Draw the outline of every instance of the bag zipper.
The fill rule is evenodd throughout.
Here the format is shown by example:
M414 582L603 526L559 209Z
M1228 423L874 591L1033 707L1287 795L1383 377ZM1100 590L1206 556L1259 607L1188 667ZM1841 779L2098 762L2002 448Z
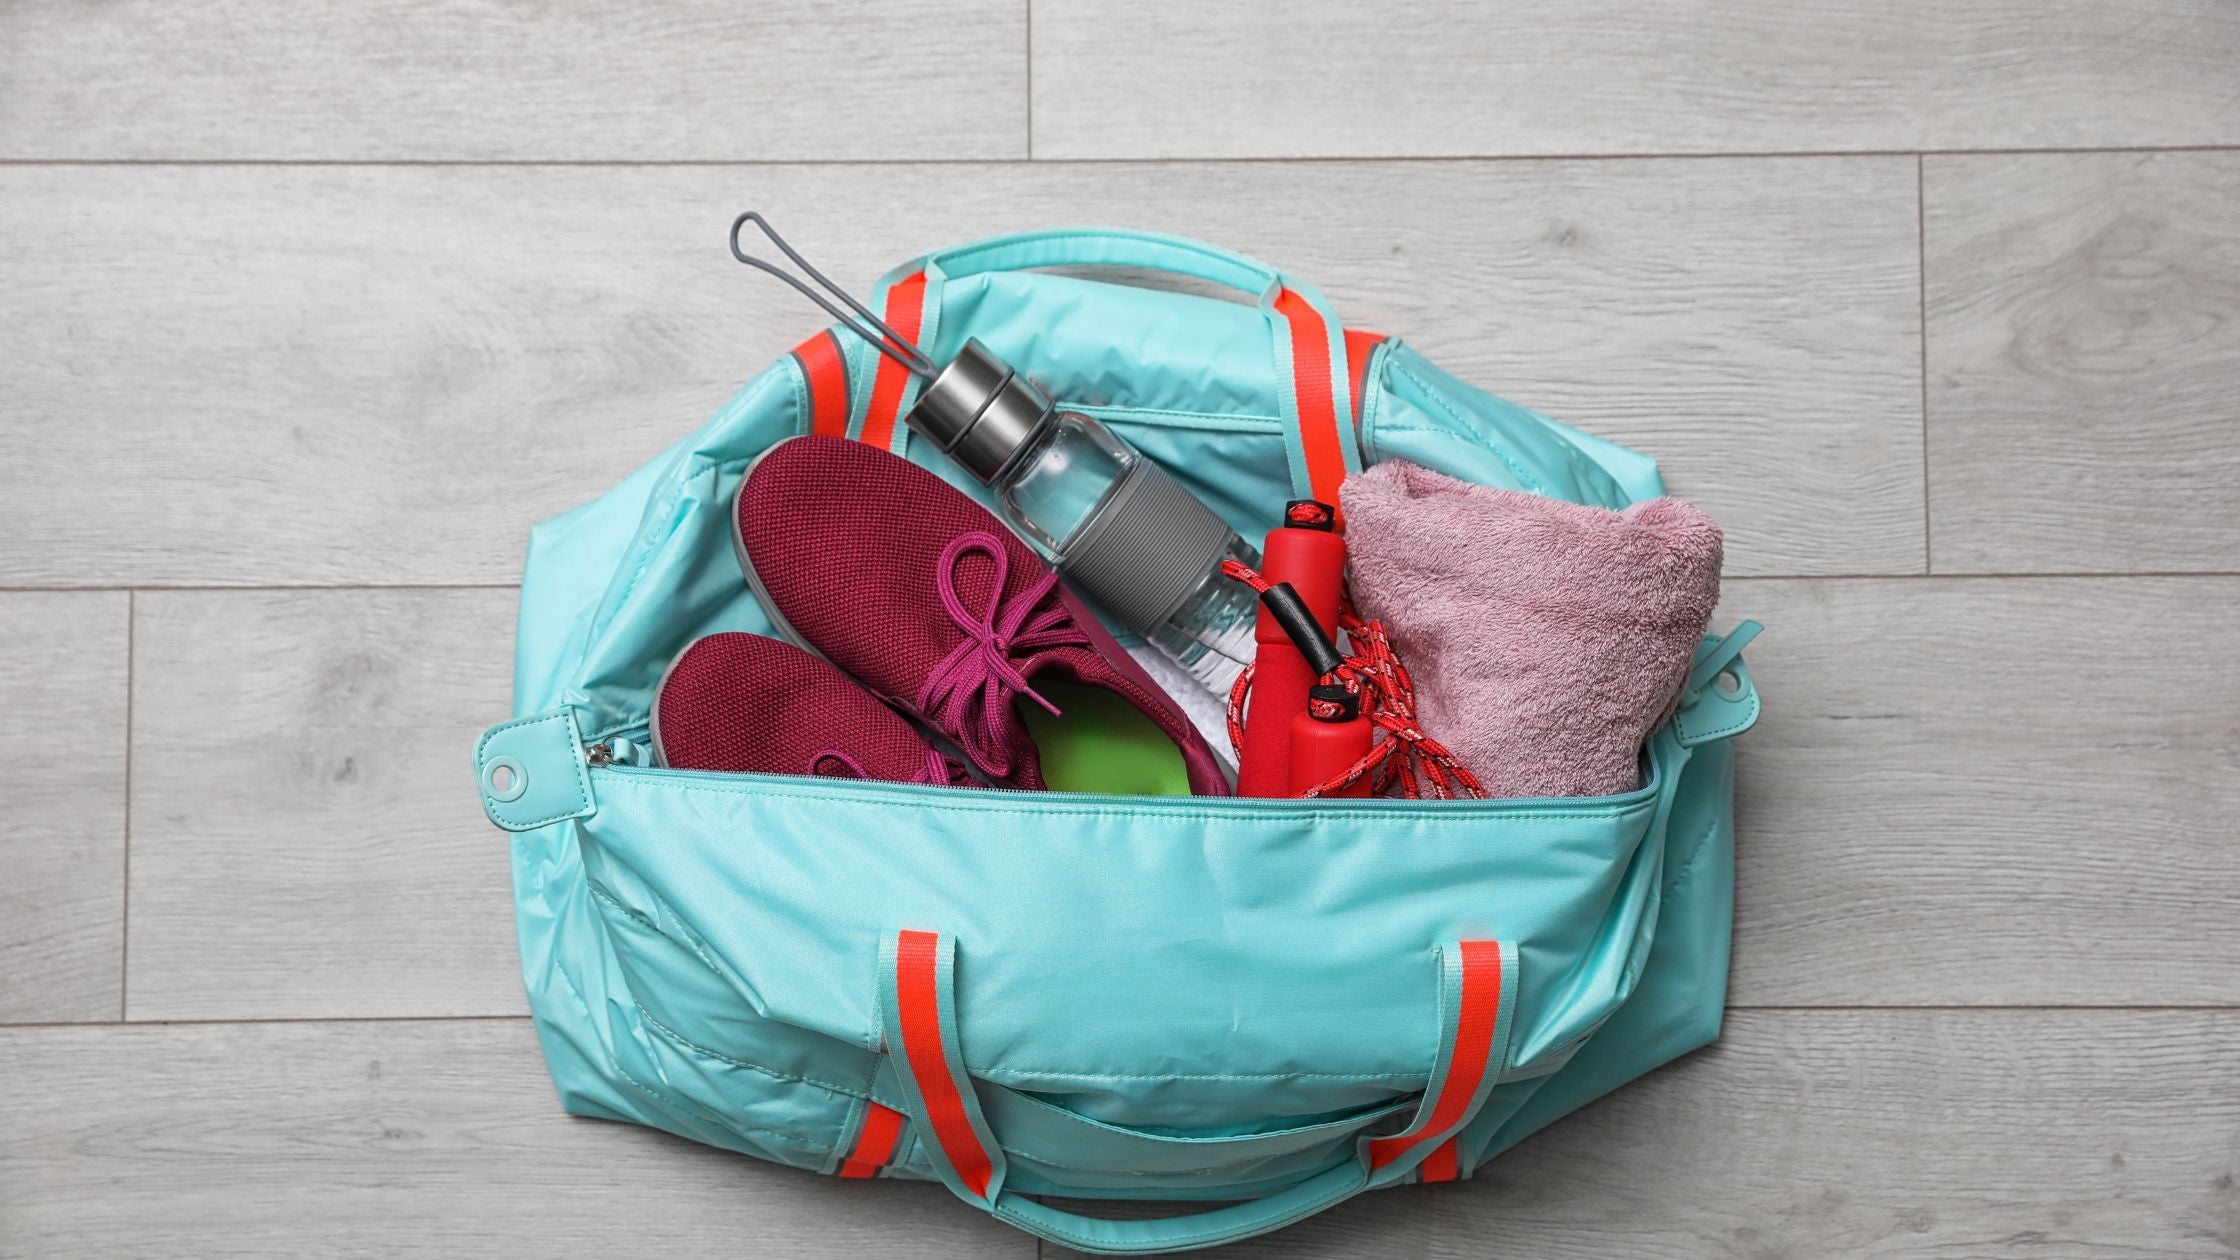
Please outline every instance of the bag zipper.
M1649 780L1631 792L1604 796L1476 799L1303 799L1193 796L1159 797L1039 791L1000 787L965 789L895 782L752 773L682 770L634 763L630 757L645 744L618 737L585 746L585 764L597 775L719 783L730 786L765 785L778 794L798 794L806 781L816 781L820 790L864 799L953 800L958 792L977 790L1002 799L1006 806L1047 804L1064 806L1158 808L1159 802L1218 812L1250 814L1272 811L1295 814L1368 810L1480 817L1531 811L1598 809L1620 811L1656 797L1668 772L1653 755Z

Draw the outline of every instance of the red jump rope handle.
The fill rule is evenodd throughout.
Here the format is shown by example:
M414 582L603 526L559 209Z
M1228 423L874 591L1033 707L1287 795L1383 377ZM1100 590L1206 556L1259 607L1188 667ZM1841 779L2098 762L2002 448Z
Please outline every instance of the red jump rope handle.
M1328 506L1312 500L1297 500L1287 505L1284 525L1269 533L1265 541L1262 576L1270 583L1287 583L1294 589L1326 637L1335 639L1338 613L1343 594L1346 548L1343 538L1332 531L1333 513ZM1271 644L1292 645L1291 637L1265 606L1258 613L1255 636L1264 647Z
M1291 795L1292 720L1306 712L1308 691L1320 678L1296 645L1291 635L1263 602L1256 619L1257 654L1239 756L1238 795L1278 798ZM1334 639L1344 582L1345 543L1334 531L1335 514L1329 506L1310 499L1287 503L1283 523L1265 537L1262 577L1271 584L1289 584L1326 639Z
M1297 797L1351 769L1372 750L1373 723L1360 713L1360 696L1335 684L1313 687L1307 709L1293 718L1290 728L1289 781L1287 795ZM1370 775L1364 774L1351 783L1324 795L1337 798L1361 798L1370 795Z

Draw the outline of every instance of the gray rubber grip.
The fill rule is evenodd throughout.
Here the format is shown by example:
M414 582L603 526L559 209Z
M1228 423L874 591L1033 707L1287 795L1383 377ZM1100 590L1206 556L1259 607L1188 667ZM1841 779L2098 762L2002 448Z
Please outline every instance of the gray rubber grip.
M1168 619L1198 587L1222 557L1233 535L1226 523L1149 459L1140 459L1057 564L1064 576L1128 629L1143 635Z

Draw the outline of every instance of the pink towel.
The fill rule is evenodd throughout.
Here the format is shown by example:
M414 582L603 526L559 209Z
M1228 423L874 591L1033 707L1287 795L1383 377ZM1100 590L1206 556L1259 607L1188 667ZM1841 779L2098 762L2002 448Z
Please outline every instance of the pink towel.
M1403 461L1388 461L1343 483L1351 589L1361 615L1386 622L1395 649L1414 678L1422 727L1459 757L1497 797L1580 796L1629 791L1638 785L1640 746L1673 708L1718 596L1723 535L1700 509L1668 497L1636 503L1620 512L1469 484Z

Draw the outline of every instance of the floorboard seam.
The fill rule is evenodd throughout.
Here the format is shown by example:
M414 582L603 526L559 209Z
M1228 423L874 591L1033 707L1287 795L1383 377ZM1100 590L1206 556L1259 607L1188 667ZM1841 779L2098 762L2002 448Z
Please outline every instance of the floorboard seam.
M2240 570L2142 570L2138 571L2051 571L1983 572L1949 571L1933 573L1737 574L1725 575L1726 582L1875 581L1926 582L1947 584L1969 581L2111 580L2192 578L2222 580L2240 577Z
M1022 0L1024 12L1024 62L1026 161L1035 161L1034 142L1034 85L1032 59L1033 55L1033 35L1032 28L1033 0Z
M450 167L656 168L748 167L848 167L1083 165L1198 165L1255 163L1324 164L1391 164L1664 161L1712 161L1741 159L1970 157L2240 152L2240 145L2140 145L2075 147L1727 151L1684 153L1586 151L1548 154L1472 154L1243 156L1239 155L987 158L789 159L717 158L694 159L282 158L130 158L0 157L0 166Z
M476 1023L525 1023L533 1020L531 1014L497 1014L412 1015L408 1016L321 1016L222 1018L143 1018L122 1020L62 1021L37 1021L0 1024L0 1032L24 1030L99 1029L143 1029L167 1027L233 1027L270 1025Z
M120 957L119 1022L129 1020L129 958L130 878L132 821L133 733L136 703L135 682L136 630L136 592L127 589L126 691L123 739L124 745L121 887L120 916Z
M1923 569L1925 574L1934 576L1931 504L1928 359L1928 343L1926 313L1926 249L1925 156L1916 154L1917 210L1917 279L1921 421L1921 446L1923 538Z

